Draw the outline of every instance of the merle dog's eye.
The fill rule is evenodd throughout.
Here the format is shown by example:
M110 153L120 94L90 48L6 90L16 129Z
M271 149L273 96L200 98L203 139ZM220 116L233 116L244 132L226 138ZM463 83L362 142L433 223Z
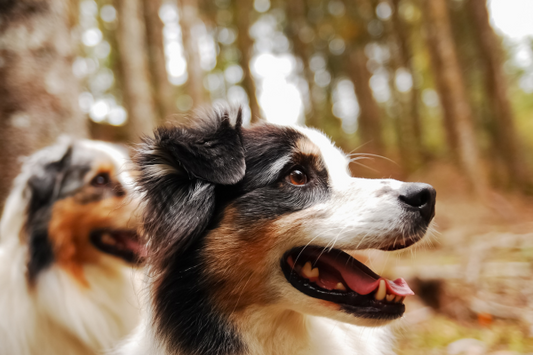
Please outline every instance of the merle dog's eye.
M101 187L107 185L110 181L109 175L106 173L101 173L97 175L92 179L91 184L92 185L96 187Z
M295 169L296 170L292 170L288 176L289 182L294 185L299 186L305 185L308 181L308 176L303 172L301 170Z

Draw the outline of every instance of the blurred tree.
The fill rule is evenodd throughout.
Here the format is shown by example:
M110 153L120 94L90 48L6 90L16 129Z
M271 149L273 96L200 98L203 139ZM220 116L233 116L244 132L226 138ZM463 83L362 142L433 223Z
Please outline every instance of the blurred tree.
M279 77L297 85L304 100L306 124L323 130L347 151L361 144L364 151L401 157L402 173L410 173L428 163L427 156L452 157L479 192L485 189L488 179L482 165L481 151L491 158L494 181L522 187L528 185L528 174L507 90L506 75L502 68L503 52L499 40L490 25L485 0L289 0L103 0L75 2L64 0L7 1L0 10L1 21L0 106L1 147L6 152L0 159L2 167L13 163L18 151L25 154L42 145L37 133L25 126L37 127L44 146L61 131L85 133L77 106L78 94L69 69L74 68L86 91L79 97L82 108L92 119L91 131L96 137L113 140L137 137L152 130L157 122L179 110L185 111L206 101L231 100L249 100L253 122L261 115L257 94L262 91L257 85L267 80L254 81L250 65L255 55L274 67L292 61L291 54L297 59L296 70ZM84 34L100 36L90 44L84 42L72 67L66 9L75 14L74 2L80 6L82 17L71 21ZM24 36L41 33L44 39L35 51L31 41L13 41L13 28L29 27ZM181 64L181 48L187 63L187 81L183 84L167 72L167 64ZM124 127L119 119L123 103L130 115ZM445 125L440 123L439 101L433 90L433 80L439 95ZM525 77L524 68L516 68L516 81ZM93 110L99 104L108 108L107 114ZM52 69L59 76L61 80L49 80ZM165 44L179 50L165 54ZM39 112L40 120L33 125L34 112ZM63 115L73 116L74 120L58 120ZM178 40L180 20L182 43ZM176 16L174 4L178 6L179 20Z
M314 81L314 75L309 66L309 62L312 52L312 48L301 39L306 36L311 37L309 33L312 29L310 27L306 17L307 9L307 3L303 0L292 0L285 3L288 17L288 23L286 27L286 32L288 37L292 43L295 56L301 60L302 66L303 76L307 83L309 90L311 89ZM306 125L313 127L320 128L320 119L316 113L312 95L309 93L309 102L308 113L306 113Z
M237 46L240 52L239 60L239 64L243 70L243 86L248 96L251 113L251 123L255 122L262 116L260 107L258 103L256 86L255 83L250 66L252 57L253 41L249 34L250 24L252 16L253 6L253 0L235 0L234 9L235 22L239 30L237 38Z
M153 83L154 100L159 114L160 122L165 120L168 116L176 112L175 97L176 90L169 82L166 68L166 64L163 33L163 23L158 15L162 4L161 0L143 0L144 4L144 11L148 44L148 52L150 63L150 70Z
M146 47L146 31L142 11L142 0L115 0L115 4L118 14L118 26L117 30L118 48L124 99L128 113L128 122L131 141L138 141L143 134L151 134L155 128L157 116L153 99Z
M391 97L387 103L385 111L392 122L394 130L397 145L397 149L401 160L401 164L404 174L415 171L419 162L416 156L416 145L411 124L410 104L408 96L404 92L400 92L397 87L397 73L405 69L401 64L400 56L398 52L400 51L396 36L389 34L389 47L391 51L391 58L387 66L389 77L388 83L391 91Z
M371 37L367 29L369 23L374 19L374 8L371 0L364 0L357 3L345 0L346 7L348 8L348 13L352 21L359 24L359 30L347 45L346 54L346 70L354 85L356 95L360 110L358 121L358 133L362 144L364 144L364 150L374 153L383 154L385 149L382 134L383 126L379 107L374 97L370 83L371 74L368 68L368 59L365 53L365 46L371 41Z
M349 58L348 73L353 81L356 94L360 109L358 124L358 131L362 144L365 144L364 149L370 152L380 154L384 153L384 144L381 136L382 132L382 125L379 107L373 95L370 85L371 74L368 70L367 65L368 60L364 52L364 47L360 45L355 45L350 49Z
M328 49L329 42L335 35L336 30L332 23L332 19L328 14L328 3L320 0L308 0L291 2L285 6L287 13L288 22L286 26L288 37L293 44L292 49L294 55L301 60L301 73L306 82L307 90L307 106L304 110L305 121L307 125L321 129L340 146L347 147L350 143L342 127L342 120L334 115L332 108L334 100L333 93L336 83L335 78L343 76L342 57L332 53ZM278 12L277 16L281 18L286 17Z
M412 83L410 90L408 92L408 100L409 109L402 114L400 131L402 144L400 148L403 152L404 167L411 172L421 164L424 154L424 149L422 139L422 133L419 110L419 93L417 76L413 67L413 56L408 29L400 14L400 10L401 0L391 0L390 3L392 10L390 31L390 35L397 53L392 54L397 61L401 70L406 70L411 77Z
M63 0L19 1L3 1L0 7L0 152L0 207L9 190L13 179L18 174L20 165L20 156L26 156L39 149L54 142L59 135L66 133L78 137L85 137L87 133L86 121L79 110L78 101L79 87L71 71L74 53L71 32L75 20L72 15L77 13L77 9L71 1Z
M486 0L466 0L467 7L475 32L480 53L480 58L484 71L485 87L489 98L488 102L492 107L495 124L491 132L493 136L492 142L495 146L494 152L499 155L499 159L507 169L506 177L509 184L522 188L531 186L522 154L521 145L516 133L514 115L508 95L507 81L502 67L503 57L500 42L490 23Z
M446 123L445 127L448 135L448 144L457 144L456 152L459 157L461 166L474 190L479 196L483 196L488 186L488 179L481 161L474 127L474 123L471 108L467 98L464 81L459 65L455 46L452 37L446 0L424 1L424 16L428 46L431 56L434 75L436 79L438 92L441 99ZM449 146L453 152L455 146Z
M203 86L203 71L200 65L200 56L198 42L194 37L194 26L197 25L198 19L198 4L197 0L178 0L178 4L180 12L179 22L182 30L182 35L184 50L187 62L187 71L188 75L187 84L187 93L192 97L193 103L196 107L205 103L205 96Z

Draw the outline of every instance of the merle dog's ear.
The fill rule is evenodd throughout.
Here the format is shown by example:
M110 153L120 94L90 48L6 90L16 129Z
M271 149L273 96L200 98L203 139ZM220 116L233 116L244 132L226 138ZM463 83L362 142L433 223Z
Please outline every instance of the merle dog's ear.
M37 172L28 179L28 187L31 191L30 209L29 214L31 216L33 212L47 205L51 205L57 198L60 192L61 184L66 171L71 163L72 157L72 146L69 144L60 159L48 162L42 166L42 170Z
M198 117L193 125L157 129L154 138L146 138L135 159L140 171L138 182L146 203L143 227L148 238L148 245L153 260L163 263L165 258L177 252L183 251L205 230L213 215L215 204L215 186L236 184L245 176L245 162L241 134L242 115L240 109L236 116L236 122L232 124L229 111L214 112L206 117Z
M28 235L28 245L29 257L27 267L29 281L34 282L39 272L45 269L52 263L54 256L51 243L48 237L48 226L54 202L58 199L63 179L67 170L71 164L72 156L72 144L66 147L60 145L49 148L54 154L56 150L66 149L61 155L55 158L42 154L44 159L33 166L33 174L29 177L26 187L30 195L27 210L27 215L26 228ZM49 153L47 149L45 153Z

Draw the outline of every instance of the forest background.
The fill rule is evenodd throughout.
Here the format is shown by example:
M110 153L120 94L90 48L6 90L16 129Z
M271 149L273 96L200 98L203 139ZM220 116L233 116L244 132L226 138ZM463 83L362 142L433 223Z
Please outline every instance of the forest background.
M224 102L243 106L247 121L253 123L263 118L280 124L297 123L323 129L353 159L352 170L355 176L394 178L432 183L438 190L437 231L412 259L411 253L390 257L375 251L362 255L384 272L409 278L420 297L408 303L409 312L397 328L400 335L399 354L494 354L533 353L533 135L533 39L514 39L494 30L486 0L40 0L0 0L0 202L5 198L19 169L21 158L55 141L62 134L130 144L166 121L179 121L192 110L206 104ZM492 20L502 12L529 0L492 0ZM531 3L513 18L518 28L527 26L533 15Z

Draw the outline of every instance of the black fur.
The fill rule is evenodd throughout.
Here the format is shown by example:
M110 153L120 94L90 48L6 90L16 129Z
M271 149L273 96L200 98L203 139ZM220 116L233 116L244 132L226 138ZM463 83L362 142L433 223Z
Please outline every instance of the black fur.
M296 153L296 143L305 136L293 129L269 125L263 125L248 129L241 129L240 111L235 125L231 125L228 112L215 112L190 128L185 126L157 129L154 139L146 138L136 160L140 170L139 184L144 191L146 204L144 227L150 250L150 263L154 272L153 287L154 324L158 335L170 354L224 355L245 353L246 349L231 324L220 315L210 298L211 285L206 284L202 252L207 231L216 227L228 204L236 208L239 221L244 228L260 219L271 219L292 211L300 210L328 197L327 173L322 161L317 157ZM304 170L311 180L307 186L292 186L284 178L295 167Z
M320 157L302 154L296 150L295 143L302 139L306 139L304 135L292 128L275 126L263 125L251 129L244 134L247 172L245 177L240 185L241 194L233 204L238 210L238 223L242 225L254 223L259 219L273 219L287 213L304 209L309 207L317 202L326 200L329 196L328 177L326 169ZM294 167L302 171L309 177L309 182L304 186L294 186L288 183L285 178ZM270 169L270 165L285 157L288 161L277 173L272 175L269 180L260 179Z
M190 128L178 127L156 130L154 139L147 138L136 160L140 170L139 184L146 195L146 212L143 226L149 237L150 261L156 272L154 303L156 318L156 328L171 354L179 350L197 354L238 354L243 346L230 325L218 318L210 303L205 286L201 284L201 262L199 254L203 242L200 238L211 220L215 209L215 185L220 184L236 184L245 174L244 150L241 139L241 114L239 110L235 125L231 124L228 112L219 112ZM166 169L164 174L156 174L162 166Z
M147 212L144 219L144 227L150 237L151 252L160 262L167 263L165 256L174 254L170 252L183 252L206 228L213 214L215 204L214 187L219 184L234 184L241 180L245 172L244 151L241 140L241 132L242 116L239 110L235 125L231 124L228 112L215 113L214 117L200 121L194 126L190 128L181 127L163 128L156 130L154 139L146 138L136 160L140 170L139 185L147 197ZM161 169L168 169L161 174Z
M209 290L211 286L205 283L204 267L201 252L203 248L203 239L198 239L186 252L175 256L166 267L165 271L156 282L156 292L154 302L156 316L155 325L159 335L163 339L169 354L222 355L237 355L245 352L245 348L234 327L217 312L213 305L209 296Z

